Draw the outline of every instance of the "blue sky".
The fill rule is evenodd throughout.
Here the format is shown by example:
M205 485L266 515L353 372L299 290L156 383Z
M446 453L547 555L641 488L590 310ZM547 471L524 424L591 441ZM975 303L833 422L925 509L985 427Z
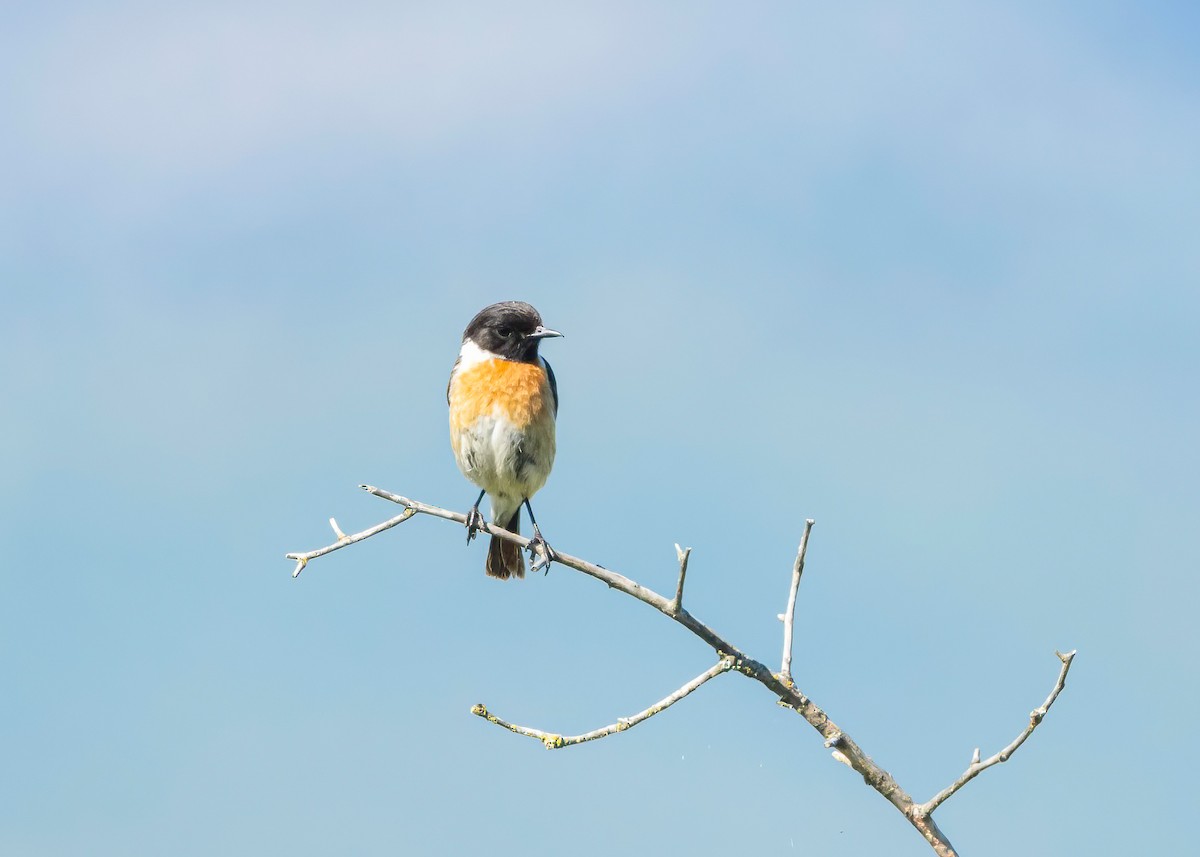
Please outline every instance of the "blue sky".
M358 530L397 511L354 488L362 481L462 511L474 497L449 453L443 390L463 326L487 302L529 299L566 338L546 344L562 388L558 464L535 506L549 541L668 593L675 583L674 542L693 546L687 603L698 616L766 663L776 660L790 564L805 516L816 519L800 601L794 672L801 687L913 794L924 799L1016 735L1057 675L1054 648L1080 650L1065 695L1027 746L940 809L937 819L964 854L1109 854L1180 849L1191 836L1196 582L1199 256L1197 14L1189 4L675 4L212 4L186 9L139 3L54 4L13 11L0 36L3 182L0 186L0 391L8 405L0 430L0 672L4 685L0 852L25 855L619 853L635 850L926 854L909 826L755 685L727 675L629 733L554 754L469 716L481 700L504 718L554 731L583 732L644 708L711 664L704 646L644 607L563 569L507 587L482 577L483 547L426 518L314 563L295 582L283 554L328 543L327 517Z

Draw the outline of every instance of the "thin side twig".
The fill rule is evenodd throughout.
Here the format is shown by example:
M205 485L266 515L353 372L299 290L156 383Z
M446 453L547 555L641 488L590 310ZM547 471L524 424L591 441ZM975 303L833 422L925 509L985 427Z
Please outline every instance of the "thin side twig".
M1065 682L1076 651L1072 650L1066 653L1056 652L1061 662L1060 672L1052 691L1040 707L1031 712L1029 722L1020 734L1010 744L994 755L980 762L978 747L975 749L971 763L963 774L949 786L940 792L927 802L914 807L914 812L928 815L958 791L968 782L986 769L1008 760L1033 732L1042 721L1065 686Z
M324 555L370 537L406 521L417 514L418 510L414 508L406 508L404 512L386 521L349 536L342 532L333 518L329 519L331 527L338 538L335 542L327 546L309 552L295 552L286 554L285 558L294 560L298 563L292 573L293 578L298 577L310 560Z
M791 675L790 671L793 647L793 632L797 594L804 568L805 557L809 535L814 524L814 519L807 519L794 563L786 611L782 618L784 623L783 640L783 649L780 674L785 681L791 681Z
M724 657L716 664L668 696L642 711L627 718L620 718L616 723L576 736L564 736L510 723L491 713L484 704L477 704L471 708L472 713L514 733L537 739L548 749L558 749L606 737L612 734L624 731L659 713L690 694L711 679L731 669L735 663L732 658Z
M679 573L676 592L675 596L670 603L670 615L677 616L682 606L682 600L685 580L691 549L690 547L685 549L681 548L679 544L675 545L679 567Z

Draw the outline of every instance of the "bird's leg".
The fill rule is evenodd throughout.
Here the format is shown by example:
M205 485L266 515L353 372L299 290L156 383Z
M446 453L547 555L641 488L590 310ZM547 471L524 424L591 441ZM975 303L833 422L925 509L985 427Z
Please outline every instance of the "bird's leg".
M479 505L487 492L483 490L466 516L467 538L468 545L476 535L478 531L482 530L486 531L487 527L485 519L479 509Z
M533 514L528 498L524 498L524 504L529 514L534 533L527 548L533 561L530 571L535 572L540 568L544 568L548 574L550 563L557 559L557 554L546 541L542 535Z

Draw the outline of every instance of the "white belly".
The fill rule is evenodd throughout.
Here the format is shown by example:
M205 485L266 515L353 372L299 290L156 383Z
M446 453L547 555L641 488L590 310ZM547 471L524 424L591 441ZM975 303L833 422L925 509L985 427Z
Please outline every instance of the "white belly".
M493 415L479 417L471 426L461 429L454 447L457 464L466 477L492 497L494 519L506 518L527 498L531 497L544 486L551 469L555 453L554 424L549 420L524 432L502 417Z

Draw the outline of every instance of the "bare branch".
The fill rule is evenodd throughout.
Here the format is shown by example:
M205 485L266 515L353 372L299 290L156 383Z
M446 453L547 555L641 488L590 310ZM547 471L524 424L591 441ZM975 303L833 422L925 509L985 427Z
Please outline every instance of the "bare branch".
M1064 687L1067 676L1076 651L1064 653L1056 652L1061 662L1060 673L1050 694L1040 707L1031 712L1029 722L1023 731L1007 746L999 752L985 760L980 761L979 750L975 749L971 763L963 774L953 783L924 804L914 807L915 811L927 815L931 813L977 775L988 768L1008 760L1011 756L1025 741L1042 721Z
M782 660L780 674L783 680L790 682L791 678L790 670L793 646L793 631L797 593L804 567L804 563L809 535L814 524L814 519L807 519L794 563L787 607L783 620L784 624Z
M582 743L627 730L664 710L685 697L716 676L729 670L734 666L734 660L724 656L718 663L687 683L671 694L648 708L627 718L620 718L616 723L576 736L564 736L510 723L494 715L482 704L473 705L472 713L513 732L539 740L549 749L557 749Z
M676 543L677 558L680 566L676 593L674 598L670 603L670 615L675 618L681 610L684 585L691 548L683 549Z
M555 562L590 576L650 606L677 622L715 650L721 662L648 710L593 732L568 738L510 724L491 714L480 704L473 712L509 730L538 739L551 748L592 740L633 726L682 698L718 673L733 669L764 685L777 699L779 704L796 712L821 734L836 760L851 767L872 788L896 808L914 826L939 857L954 857L958 854L932 818L933 810L981 771L1008 758L1041 721L1063 687L1074 652L1059 656L1064 664L1056 686L1042 707L1031 714L1030 726L998 755L982 762L975 760L961 778L926 804L917 804L889 773L874 762L828 715L797 688L789 675L795 601L812 521L807 521L794 567L787 614L779 616L785 622L784 669L777 674L739 649L682 607L682 593L689 551L680 551L680 575L674 599L668 598L624 576L582 559L558 551ZM466 515L415 501L372 486L362 485L363 490L406 507L402 515L316 551L286 555L298 563L294 576L300 572L308 560L361 540L421 513L466 525ZM526 547L530 540L488 523L486 532Z

